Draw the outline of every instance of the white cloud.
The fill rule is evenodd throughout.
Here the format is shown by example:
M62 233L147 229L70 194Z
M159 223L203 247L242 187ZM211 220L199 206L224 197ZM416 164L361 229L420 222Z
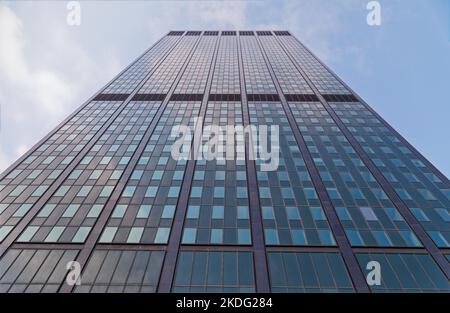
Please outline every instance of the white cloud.
M33 12L22 13L22 18L6 4L0 3L0 103L1 109L0 150L0 172L4 169L50 131L54 127L66 116L77 107L95 91L95 86L99 87L99 82L106 82L119 68L118 63L112 55L101 58L100 62L91 58L79 43L68 32L68 28L55 25L51 10L48 11L47 20L37 24L40 31L33 29L24 17ZM44 6L43 11L42 20L46 18Z

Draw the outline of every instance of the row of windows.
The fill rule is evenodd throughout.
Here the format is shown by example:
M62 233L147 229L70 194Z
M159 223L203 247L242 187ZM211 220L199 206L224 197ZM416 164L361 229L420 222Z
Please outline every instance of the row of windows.
M260 200L263 218L266 245L295 245L334 246L335 242L312 182L281 103L271 103L249 102L250 122L255 125L277 125L279 129L279 163L276 171L262 171L260 166L257 167L257 172Z
M192 184L187 215L184 227L182 243L187 244L251 244L246 167L244 151L245 146L243 136L235 133L231 134L225 134L227 124L242 127L242 107L240 102L209 102L205 115L204 130L207 130L209 126L214 125L225 127L221 135L205 131L202 138L205 150L212 150L217 153L215 160L206 160L207 156L197 161ZM212 138L219 136L217 144L212 144Z
M20 293L24 292L35 293L53 293L57 292L61 284L66 278L68 262L75 260L78 250L72 250L26 249L10 249L3 257L0 261L0 293Z
M138 93L143 94L167 94L175 79L192 49L199 38L192 35L181 39L179 44L175 47L162 63L140 89Z
M293 102L289 105L299 128L304 138L316 166L327 189L329 195L338 212L340 218L351 244L355 246L410 246L415 247L421 245L403 218L393 205L345 137L321 103L317 102L311 103L297 103ZM335 163L338 159L342 161L343 166Z
M220 38L220 43L211 86L211 94L240 94L240 83L238 62L237 37L231 36L225 36Z
M250 37L245 36L239 38L241 45L242 58L245 81L245 85L247 94L277 94L276 89L273 83L261 52L256 38L252 36Z
M305 71L309 78L317 88L321 94L351 94L323 65L321 65L310 52L305 49L301 43L297 41L297 39L291 36L280 36L279 39L293 58L301 67Z
M262 44L276 76L281 88L285 94L313 94L312 90L286 54L278 43L274 36L263 36L258 38Z
M180 38L169 36L163 38L153 47L141 57L107 87L102 93L115 94L130 94L148 74L154 69L157 64L163 57L176 43Z
M7 185L0 185L0 224L0 241L4 239L9 231L22 219L59 176L86 144L90 142L96 133L119 108L123 108L120 102L97 102L93 101L85 107L35 151L4 179Z
M171 155L172 146L180 135L171 132L173 127L179 125L194 126L194 118L198 116L200 109L201 102L175 102L168 103L149 140L130 178L109 219L100 239L104 243L153 243L162 244L167 242L179 195L186 165L186 159L175 160ZM193 137L186 133L182 142L189 148Z
M129 293L143 293L156 292L157 287L165 253L163 251L107 250L95 249L85 269L81 278L81 284L75 287L74 293L120 293L124 292Z
M142 139L154 116L160 103L156 102L130 102L100 138L32 221L18 240L24 242L84 242L96 220L114 189L133 154Z
M450 234L449 230L450 216L450 188L443 182L428 168L419 160L412 153L388 128L382 125L381 121L359 102L349 103L329 103L380 171L394 188L400 197L427 231L430 236L439 247L450 247Z
M217 39L217 37L207 36L206 37L202 37L187 67L179 81L175 90L175 93L180 94L200 94L204 93L208 76L214 53Z
M75 292L85 293L122 292L156 292L165 255L164 251L103 249L99 248L94 250L80 277L80 285L75 286ZM179 251L172 291L177 292L255 292L254 262L252 252L236 251ZM354 288L341 256L336 252L267 252L271 292L354 292ZM66 279L68 263L76 259L78 250L48 249L10 249L0 261L0 292L57 292ZM450 284L445 275L429 255L408 253L357 253L357 259L362 272L368 275L372 268L367 265L374 260L380 264L381 280L380 285L369 286L373 292L450 292Z

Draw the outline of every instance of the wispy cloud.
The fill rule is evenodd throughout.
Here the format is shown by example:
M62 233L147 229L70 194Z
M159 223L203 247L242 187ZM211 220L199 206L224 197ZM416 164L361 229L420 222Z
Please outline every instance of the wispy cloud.
M48 26L41 35L41 40L45 40L46 44L40 48L29 45L30 34L33 30L25 29L23 20L8 6L2 3L0 7L0 87L1 122L0 139L1 146L0 159L0 170L5 169L12 161L16 159L63 119L71 111L81 104L83 98L87 98L95 85L100 81L111 75L111 71L117 71L117 63L114 58L106 59L103 64L96 64L79 44L69 38L62 27L52 28ZM105 72L102 67L110 69Z

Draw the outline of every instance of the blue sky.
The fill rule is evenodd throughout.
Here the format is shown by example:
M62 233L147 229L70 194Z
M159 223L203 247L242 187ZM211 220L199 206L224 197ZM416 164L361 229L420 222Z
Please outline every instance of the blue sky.
M59 123L65 117L166 32L173 29L289 29L322 59L379 113L446 175L450 177L450 161L449 127L450 103L447 95L450 84L450 9L448 0L379 0L382 10L382 25L377 27L368 26L366 22L368 0L257 0L253 1L81 1L81 26L68 26L66 22L66 1L0 1L0 105L1 111L0 148L0 170L4 169Z

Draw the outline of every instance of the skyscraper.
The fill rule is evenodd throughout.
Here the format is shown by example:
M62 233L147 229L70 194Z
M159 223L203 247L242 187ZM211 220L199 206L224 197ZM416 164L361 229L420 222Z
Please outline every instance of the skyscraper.
M0 176L0 292L404 292L449 292L450 228L450 181L428 161L288 31L171 31L71 115ZM234 148L233 156L243 152L246 158L207 159L201 158L175 159L172 153L178 137L172 133L183 125L196 129L200 126L279 126L277 169L263 170L260 160L250 159L251 138L226 137L225 149ZM181 137L196 153L195 135Z

